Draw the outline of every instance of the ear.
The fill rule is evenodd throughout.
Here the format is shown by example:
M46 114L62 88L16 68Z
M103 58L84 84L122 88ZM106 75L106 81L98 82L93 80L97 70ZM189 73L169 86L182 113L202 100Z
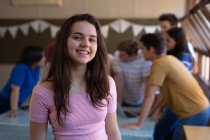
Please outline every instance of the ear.
M150 49L149 49L152 54L155 54L155 50L153 46L150 46Z

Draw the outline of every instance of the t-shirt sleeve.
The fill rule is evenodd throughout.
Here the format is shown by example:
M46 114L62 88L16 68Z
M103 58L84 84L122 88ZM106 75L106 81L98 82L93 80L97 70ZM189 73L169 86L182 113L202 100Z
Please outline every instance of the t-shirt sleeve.
M107 112L110 113L115 112L117 108L117 97L116 86L114 81L113 78L109 77L110 90L110 94L108 98L109 101L108 108Z
M166 70L161 67L161 65L157 64L153 64L151 68L151 71L148 82L149 85L162 86L167 73Z
M151 67L151 62L145 62L143 68L143 77L145 77L149 76Z
M23 84L25 79L26 73L26 66L17 64L14 68L11 74L11 83L17 86L20 86L20 88Z
M34 88L30 102L29 114L30 120L31 121L39 123L47 123L48 121L48 108L47 101L46 97L42 96L43 93L44 95L44 93L40 86L35 86L35 88Z

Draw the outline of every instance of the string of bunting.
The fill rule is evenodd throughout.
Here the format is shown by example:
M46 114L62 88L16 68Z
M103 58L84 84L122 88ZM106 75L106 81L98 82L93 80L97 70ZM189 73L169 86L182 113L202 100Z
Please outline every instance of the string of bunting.
M36 20L22 24L13 26L0 26L0 38L4 38L7 31L11 36L12 38L16 38L17 34L18 31L23 32L21 33L25 36L28 36L29 32L29 27L30 27L37 33L41 33L48 29L50 29L50 33L52 38L54 38L57 32L60 28L59 26L55 25L52 24L43 20L37 19L39 20ZM133 36L136 36L144 30L147 33L152 33L157 31L158 29L159 31L159 26L157 25L144 25L133 23L123 19L118 19L108 24L101 26L101 30L104 37L104 38L108 38L108 33L110 28L111 28L116 32L120 34L122 34L130 27L132 28Z

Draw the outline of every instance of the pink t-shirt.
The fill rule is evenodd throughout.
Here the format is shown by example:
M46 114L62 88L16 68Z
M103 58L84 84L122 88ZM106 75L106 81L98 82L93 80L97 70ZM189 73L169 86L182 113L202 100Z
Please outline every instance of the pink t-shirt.
M109 104L99 109L95 108L92 104L86 93L70 93L69 98L71 113L67 113L66 119L63 120L64 125L65 126L61 127L56 120L56 109L54 103L53 91L46 88L40 85L35 86L30 103L30 121L41 123L48 123L48 119L52 126L53 132L56 140L108 140L105 128L105 120L107 113L111 113L116 111L116 88L114 80L111 78L109 78L110 87ZM106 103L105 101L104 99L104 103Z

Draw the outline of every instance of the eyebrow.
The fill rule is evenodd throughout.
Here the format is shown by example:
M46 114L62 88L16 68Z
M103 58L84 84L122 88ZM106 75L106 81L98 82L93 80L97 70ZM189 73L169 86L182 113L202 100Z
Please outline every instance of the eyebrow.
M75 32L71 34L78 35L84 36L85 35L79 32ZM91 37L95 37L96 38L98 36L92 35L89 36Z

